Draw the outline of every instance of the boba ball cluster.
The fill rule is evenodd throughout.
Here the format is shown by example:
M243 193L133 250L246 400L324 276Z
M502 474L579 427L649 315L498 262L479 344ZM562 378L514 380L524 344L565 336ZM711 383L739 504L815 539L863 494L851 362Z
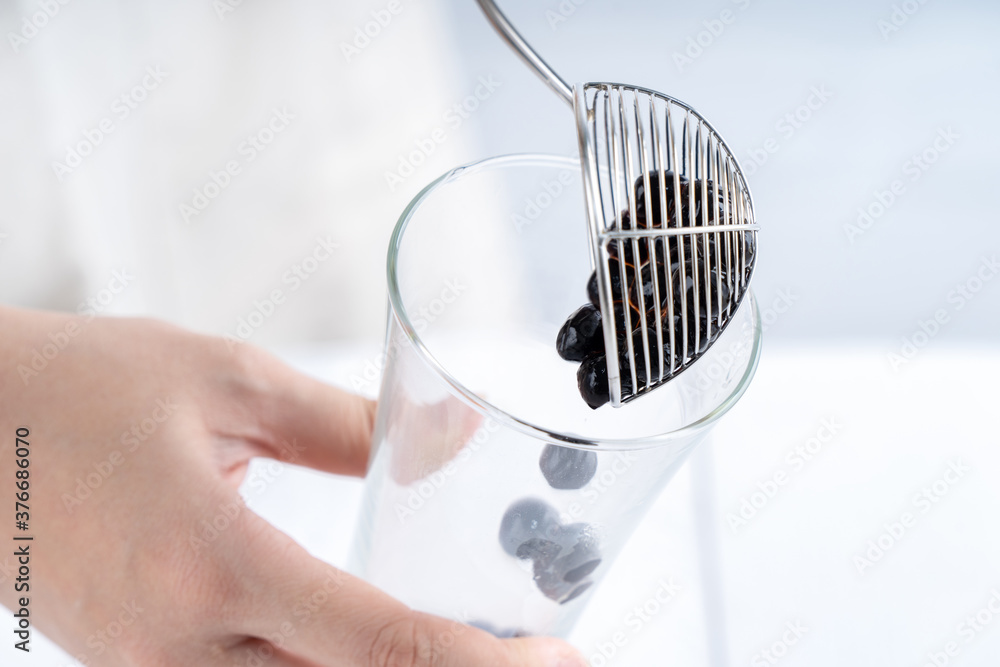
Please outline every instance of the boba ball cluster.
M600 311L594 304L588 303L581 307L569 317L560 330L557 339L557 347L561 356L565 359L571 361L582 361L590 356L603 354L605 349Z
M561 490L573 490L582 488L593 478L597 469L597 456L595 452L549 444L544 449L539 462L540 469L549 485L553 488Z
M561 604L565 604L579 597L594 584L588 578L602 562L598 541L591 526L585 523L561 524L555 509L540 499L526 498L512 504L503 517L499 537L501 545L507 553L520 559L532 561L533 580L540 591L547 597Z
M522 545L533 539L546 537L549 533L552 526L557 526L559 522L558 512L543 500L532 498L527 498L518 501L511 505L505 513L501 522L500 533L500 541L504 551L510 555L515 556Z
M647 386L662 384L703 354L725 327L742 297L736 286L748 283L756 250L753 232L725 231L608 242L610 280L617 349L617 363L621 378L622 400L634 397ZM723 196L711 181L690 181L669 171L647 173L651 204L647 212L645 178L639 177L634 184L635 221L627 210L621 213L615 227L624 231L684 228L692 219L696 228L721 224L733 219ZM593 272L587 284L588 302L567 319L557 335L556 348L562 359L580 363L577 374L579 393L593 410L610 401L608 355L604 338L597 271ZM730 275L736 272L744 265L745 275ZM667 196L661 200L661 179Z

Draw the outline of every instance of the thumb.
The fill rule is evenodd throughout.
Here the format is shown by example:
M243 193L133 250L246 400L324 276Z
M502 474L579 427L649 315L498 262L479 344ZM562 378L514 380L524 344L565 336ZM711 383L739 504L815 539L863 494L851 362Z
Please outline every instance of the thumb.
M407 667L587 667L586 661L571 645L557 639L542 637L498 639L486 632L461 623L422 613L406 610L397 616L385 618L374 634L362 635L359 639L369 652L371 660L363 664L373 666L390 665Z
M571 645L552 638L501 639L471 626L413 610L368 583L314 558L288 537L251 515L248 520L262 524L242 534L238 551L230 551L235 571L239 571L249 590L254 591L254 604L244 606L244 625L238 630L250 636L268 637L278 628L288 629L282 649L312 665L348 667L587 667L587 663Z
M527 638L521 639L504 640L516 655L510 665L528 665L542 667L589 667L589 664L577 650L566 643L555 639L547 638Z

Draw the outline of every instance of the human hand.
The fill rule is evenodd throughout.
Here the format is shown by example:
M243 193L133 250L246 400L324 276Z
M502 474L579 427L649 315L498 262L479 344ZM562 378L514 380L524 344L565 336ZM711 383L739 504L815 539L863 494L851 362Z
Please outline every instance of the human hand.
M0 602L12 608L20 595L30 595L31 622L85 664L120 666L227 665L401 667L574 667L587 664L571 647L552 638L500 639L476 629L413 611L368 584L310 556L303 548L244 506L237 491L252 456L283 458L282 452L296 451L296 463L333 473L362 476L366 469L375 403L302 376L260 350L186 332L150 320L92 319L0 307L0 480L15 480L15 429L30 427L31 593L15 593L11 585L0 587Z

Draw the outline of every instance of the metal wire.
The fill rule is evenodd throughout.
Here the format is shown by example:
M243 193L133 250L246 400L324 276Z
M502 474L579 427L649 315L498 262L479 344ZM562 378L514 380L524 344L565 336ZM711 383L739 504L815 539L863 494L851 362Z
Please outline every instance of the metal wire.
M757 229L749 193L740 167L716 130L689 106L675 99L647 89L620 84L589 83L576 96L586 107L576 110L581 126L585 178L596 180L586 189L594 193L592 232L601 307L604 323L612 405L620 405L648 392L692 365L720 335L746 291L752 265L743 235L747 231L755 247ZM636 186L641 183L642 197L637 199ZM616 292L613 279L622 285ZM727 292L736 299L722 299Z
M573 90L532 48L509 21L492 0L477 0L482 10L496 30L513 49L567 104L573 106Z
M641 87L609 83L586 83L570 87L527 43L491 0L477 0L488 19L509 45L562 98L574 107L578 130L591 253L597 274L611 404L616 407L654 389L691 366L716 341L746 293L754 262L758 226L754 220L752 199L740 166L717 131L690 106L670 96ZM648 267L651 294L647 295L644 273ZM643 201L637 201L636 188L642 182ZM621 285L618 294L613 286L615 277ZM621 318L615 309L620 298ZM640 226L640 204L645 216ZM722 299L726 290L734 298ZM652 176L658 185L654 194Z

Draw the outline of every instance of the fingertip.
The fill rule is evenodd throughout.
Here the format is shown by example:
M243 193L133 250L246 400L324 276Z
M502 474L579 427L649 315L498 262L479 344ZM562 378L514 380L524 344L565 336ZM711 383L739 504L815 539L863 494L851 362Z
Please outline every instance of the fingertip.
M516 651L522 656L522 661L517 663L533 667L589 667L588 663L579 651L569 644L561 640L544 637L534 637L504 640L508 644L514 646Z
M377 407L377 401L336 388L330 388L334 394L338 396L344 407L343 412L339 417L338 426L347 430L343 435L344 447L341 460L346 467L348 474L359 476L365 475L369 461L371 442L374 430Z
M363 476L366 472L375 420L376 402L368 398L328 384L299 372L274 358L267 375L266 391L258 392L253 403L255 419L261 426L274 457L284 461L338 474Z

